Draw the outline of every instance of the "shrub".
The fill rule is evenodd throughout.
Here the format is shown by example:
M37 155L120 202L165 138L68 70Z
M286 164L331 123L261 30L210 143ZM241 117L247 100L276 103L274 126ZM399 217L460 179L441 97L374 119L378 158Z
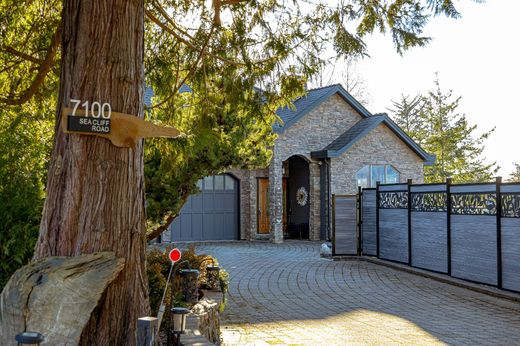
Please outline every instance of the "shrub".
M171 263L167 255L171 248L166 246L165 252L155 249L148 252L147 259L147 270L149 285L149 294L152 313L156 317L165 288L168 275L171 267ZM196 255L195 246L192 245L186 250L182 252L182 256L180 261L188 261L189 265L192 269L198 269L200 273L198 280L198 287L204 287L206 283L206 266L213 263L218 266L218 261L210 255L204 254ZM183 306L187 307L186 303L182 302L181 296L180 277L178 273L180 269L189 267L186 265L182 265L176 271L175 279L173 283L173 290L174 294L173 301L174 306ZM225 270L221 269L219 279L222 292L227 292L228 287L229 275ZM165 306L171 306L171 290L172 284L171 281L168 285L165 301Z

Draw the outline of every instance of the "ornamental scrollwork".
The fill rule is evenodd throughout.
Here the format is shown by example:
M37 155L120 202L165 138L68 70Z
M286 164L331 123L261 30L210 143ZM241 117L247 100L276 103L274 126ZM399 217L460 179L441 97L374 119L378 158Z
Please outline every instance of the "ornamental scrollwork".
M447 212L447 194L444 192L426 192L424 193L412 193L412 205L411 207L412 211L425 212Z
M384 209L408 209L408 192L380 192L379 197L379 208Z
M501 196L502 206L502 215L503 217L507 217L520 218L520 194L506 194Z
M496 194L492 193L475 193L471 194L453 194L451 197L452 206L451 207L451 213L459 215L496 215L497 210L496 205L497 200L496 198Z

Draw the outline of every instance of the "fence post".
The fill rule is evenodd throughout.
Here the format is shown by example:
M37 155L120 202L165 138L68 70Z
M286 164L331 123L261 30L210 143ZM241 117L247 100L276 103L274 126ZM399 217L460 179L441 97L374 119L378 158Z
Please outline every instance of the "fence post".
M412 267L412 232L411 217L412 205L411 186L413 182L412 179L408 179L407 182L408 205L408 258L408 265Z
M332 194L332 238L332 256L335 256L336 250L335 252L336 247L335 230L335 208L336 210L335 203L335 198L336 198L335 194Z
M361 257L362 251L362 222L363 224L362 215L362 190L361 186L358 186L357 203L357 211L358 221L357 225L358 229L358 238L357 255Z
M501 226L502 208L501 189L502 177L496 177L496 214L497 220L496 218L497 236L497 284L498 288L502 288L502 237Z
M447 227L447 274L451 276L451 192L452 178L447 178L446 181L446 198Z
M380 183L378 180L376 183L376 257L379 258L380 256L380 242L379 217L379 191Z
M156 346L157 342L156 338L158 325L158 319L154 317L143 317L138 319L137 324L137 332L136 339L137 345L152 346Z

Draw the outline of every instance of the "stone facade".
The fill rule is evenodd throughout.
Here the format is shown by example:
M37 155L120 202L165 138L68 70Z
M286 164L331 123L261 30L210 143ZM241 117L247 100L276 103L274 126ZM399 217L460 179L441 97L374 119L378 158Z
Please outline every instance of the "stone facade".
M414 183L423 183L423 161L403 142L389 129L383 124L381 124L356 143L344 153L340 157L331 159L331 186L332 194L356 194L358 189L356 177L356 173L364 166L370 164L390 164L396 168L400 174L400 182L405 182L409 179L412 179Z
M321 160L311 159L311 152L321 150L356 123L364 118L337 94L330 97L279 135L274 147L272 161L267 169L255 170L233 170L232 172L240 181L240 217L241 238L249 240L266 238L266 235L258 235L257 217L258 207L257 203L258 185L258 177L269 178L269 197L270 233L267 237L275 243L283 242L283 201L282 180L287 160L295 154L303 158L309 163L309 239L320 240L321 212L320 189L321 185L320 166L325 163ZM357 190L356 172L366 164L392 164L400 173L401 182L411 177L415 182L423 182L423 161L385 125L381 124L360 140L339 157L331 159L331 194L355 194Z

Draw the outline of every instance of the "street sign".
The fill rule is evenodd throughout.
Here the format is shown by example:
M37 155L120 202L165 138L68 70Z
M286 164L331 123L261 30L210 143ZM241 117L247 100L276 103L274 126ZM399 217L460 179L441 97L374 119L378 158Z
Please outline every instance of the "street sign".
M76 102L75 108L63 107L61 127L64 133L75 133L80 134L93 135L109 139L113 145L120 147L134 147L141 138L163 137L174 138L180 136L181 132L177 129L173 127L163 126L157 125L139 118L133 115L111 111L111 106L107 103L101 104L97 102L92 103L92 107L89 108L88 102L83 103L83 109L78 106L81 101L77 100L70 100Z
M169 253L169 258L172 263L173 264L177 262L181 259L181 251L177 248L173 248Z

